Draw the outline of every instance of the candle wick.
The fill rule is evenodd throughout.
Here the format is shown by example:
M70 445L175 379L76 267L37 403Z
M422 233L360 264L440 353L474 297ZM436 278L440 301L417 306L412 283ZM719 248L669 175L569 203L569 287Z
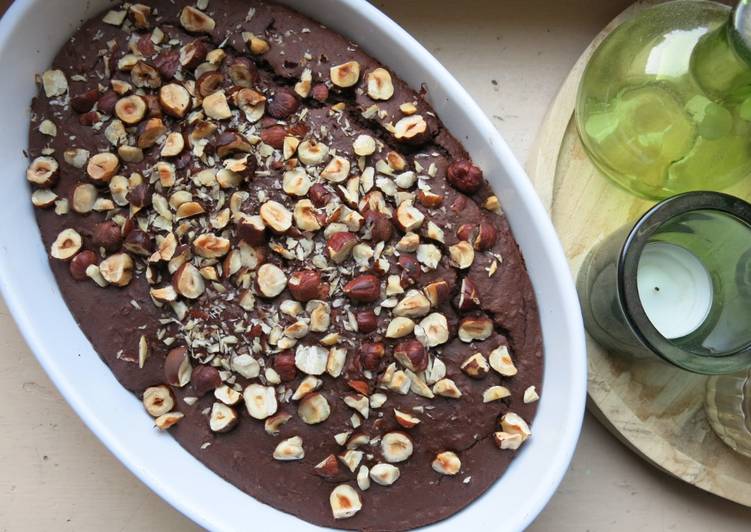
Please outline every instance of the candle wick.
M654 287L654 290L658 292L660 291L660 288L658 287Z

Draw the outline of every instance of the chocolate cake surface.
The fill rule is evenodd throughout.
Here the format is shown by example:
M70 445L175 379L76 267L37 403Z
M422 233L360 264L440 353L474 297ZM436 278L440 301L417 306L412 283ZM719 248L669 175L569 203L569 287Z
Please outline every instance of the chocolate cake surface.
M403 530L439 521L468 505L498 479L528 437L541 385L543 361L538 310L522 257L495 195L462 146L442 124L423 97L356 44L289 8L257 1L213 0L189 5L182 1L156 0L147 4L123 4L82 24L39 78L39 94L32 100L28 171L38 223L61 292L84 333L123 386L142 399L154 422L209 468L256 499L318 525L367 530Z

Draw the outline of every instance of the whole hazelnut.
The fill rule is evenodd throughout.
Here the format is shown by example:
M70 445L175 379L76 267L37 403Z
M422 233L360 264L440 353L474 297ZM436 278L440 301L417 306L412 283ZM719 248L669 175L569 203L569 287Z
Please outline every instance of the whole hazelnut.
M267 108L268 113L273 117L279 119L285 119L295 113L299 106L299 100L292 90L284 87L278 89L268 103Z
M310 95L313 99L319 102L324 102L328 99L329 95L329 90L327 86L323 83L317 83L312 87Z
M383 344L379 342L377 343L362 343L358 351L362 366L367 370L376 371L379 367L385 355L385 348Z
M99 93L96 89L92 89L81 94L71 97L70 104L74 111L81 114L91 111L94 105L97 101L99 97Z
M79 116L79 124L89 127L100 121L100 116L98 112L94 111L89 111Z
M114 114L115 105L120 97L112 90L108 90L101 96L97 102L97 109L101 112L110 115Z
M349 281L343 288L344 293L351 299L358 302L374 302L378 300L380 296L380 282L379 278L371 274L362 274Z
M201 397L207 393L212 391L222 385L222 380L218 369L212 366L202 365L197 365L192 372L191 382L196 396Z
M463 212L465 209L467 204L467 200L466 196L458 195L454 200L450 206L450 210L455 214Z
M460 191L469 194L476 192L482 184L483 180L483 174L481 169L468 160L463 160L453 161L447 168L446 173L448 182L455 188Z
M69 267L71 276L78 281L82 281L87 279L86 270L89 266L98 262L98 256L92 251L88 250L84 250L75 255L71 261Z
M378 319L373 310L369 309L358 311L355 315L356 322L360 333L368 334L377 330L378 324Z
M305 136L309 131L309 127L304 123L299 121L290 125L287 129L287 135L301 138Z
M332 196L331 192L321 183L315 183L308 191L308 195L312 203L317 207L322 207L326 205L330 200Z
M284 145L284 138L287 136L287 132L283 125L273 125L272 126L264 128L261 131L260 137L263 142L276 149L282 149Z
M103 248L109 252L117 251L120 247L123 239L120 227L114 221L106 221L97 224L94 229L92 239L95 246Z
M286 350L277 354L273 357L272 364L273 368L278 374L281 380L285 382L291 381L296 377L297 371L295 363L295 353L291 350Z
M299 270L291 274L288 281L288 288L293 297L298 301L305 302L315 299L319 299L321 291L321 276L320 272L313 270Z

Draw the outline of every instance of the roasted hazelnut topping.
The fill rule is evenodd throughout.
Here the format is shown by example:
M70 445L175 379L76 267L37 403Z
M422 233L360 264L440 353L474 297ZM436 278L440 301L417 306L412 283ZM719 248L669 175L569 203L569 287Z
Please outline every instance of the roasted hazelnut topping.
M126 250L137 255L150 256L153 252L154 248L154 244L153 240L149 234L139 229L135 229L130 231L124 241L123 246Z
M272 360L274 369L278 374L280 378L283 382L288 382L294 380L297 374L297 369L295 363L295 353L290 350L286 350L275 355Z
M222 380L218 369L212 366L200 365L195 367L192 371L191 381L193 390L197 397L201 397L208 393L213 391L222 385Z
M400 342L394 349L394 358L401 364L412 371L417 372L423 371L427 368L428 362L428 354L426 348L418 341L413 339Z
M279 119L285 119L295 113L299 107L299 101L294 92L286 88L278 88L267 104L267 112L273 117Z
M117 251L122 246L123 238L121 229L114 221L105 221L96 225L92 237L93 244L104 249L109 252Z
M372 310L368 309L369 310L361 310L356 313L355 317L359 333L368 334L377 330L378 326L378 318Z
M71 107L77 112L82 114L91 111L95 104L99 98L99 93L95 88L84 93L78 95L71 98Z
M454 305L458 310L463 311L471 310L480 306L480 298L479 293L473 281L470 278L466 277L462 281L460 287L459 292L453 301Z
M321 283L321 276L320 272L312 270L303 270L292 273L288 281L288 288L293 297L299 301L306 302L315 299L321 299L321 295L323 287Z
M377 276L370 274L364 274L356 277L344 285L343 291L353 301L365 303L371 303L378 300L380 296L380 280Z
M240 87L252 88L257 80L258 74L255 64L245 57L235 57L229 63L227 69L229 76L233 84Z
M198 92L202 97L206 97L212 94L221 88L224 82L224 77L222 73L218 71L210 71L203 74L196 82L196 88Z
M453 161L447 168L446 173L447 180L453 187L462 192L469 194L476 192L483 183L483 175L481 169L468 160Z
M179 387L183 387L191 381L192 373L192 368L187 347L182 346L173 349L169 351L165 359L164 365L165 379L168 384Z
M116 102L114 110L117 117L126 124L131 125L137 124L139 122L144 118L147 110L147 105L145 101L141 96L135 95L125 97L121 98Z
M368 370L375 371L380 367L382 360L386 354L384 344L382 343L362 343L359 349L359 356L363 367Z
M32 104L27 182L53 267L65 294L77 288L84 295L68 302L87 335L114 334L116 346L105 356L120 378L153 386L138 390L157 430L169 430L232 482L251 469L307 496L310 486L329 484L330 519L347 519L361 512L353 527L395 528L428 525L432 512L395 523L382 503L387 493L430 484L451 503L434 515L444 515L477 496L491 473L500 472L508 460L491 455L517 449L531 436L528 424L539 396L538 338L524 337L539 327L527 314L530 293L522 260L481 171L444 128L422 93L414 92L388 68L371 59L354 42L350 46L324 29L273 3L231 0L123 3L100 17L106 31L87 25L85 46L77 36L58 56L59 67L39 74L39 95ZM79 310L86 305L116 320L99 332L91 329L102 324ZM317 499L297 513L326 525ZM473 447L471 460L463 454L473 441L486 437L496 444ZM269 499L290 512L289 500L274 496Z
M323 103L328 99L329 95L329 90L327 86L323 83L319 83L312 86L310 97L319 102Z
M84 250L75 255L71 261L69 266L71 275L76 281L83 281L89 279L86 273L88 266L95 265L98 263L98 258L96 254L89 250Z
M384 214L370 210L365 213L365 221L363 229L363 238L375 242L387 242L392 238L394 229L390 220Z
M204 40L200 39L196 39L187 43L179 49L179 61L182 66L187 69L194 69L202 63L206 57L208 52L207 46ZM196 75L196 78L200 79L200 75Z
M314 183L307 193L312 202L316 207L323 207L329 202L332 197L332 193L326 188L326 186L320 183Z

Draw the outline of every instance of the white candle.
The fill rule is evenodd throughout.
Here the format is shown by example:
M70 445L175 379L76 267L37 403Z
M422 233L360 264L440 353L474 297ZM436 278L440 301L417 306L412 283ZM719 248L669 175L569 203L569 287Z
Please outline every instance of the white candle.
M713 291L711 277L703 264L694 254L682 247L668 243L655 241L646 244L641 255L637 271L637 285L641 303L647 316L658 331L667 339L681 338L696 330L707 319L712 303Z

